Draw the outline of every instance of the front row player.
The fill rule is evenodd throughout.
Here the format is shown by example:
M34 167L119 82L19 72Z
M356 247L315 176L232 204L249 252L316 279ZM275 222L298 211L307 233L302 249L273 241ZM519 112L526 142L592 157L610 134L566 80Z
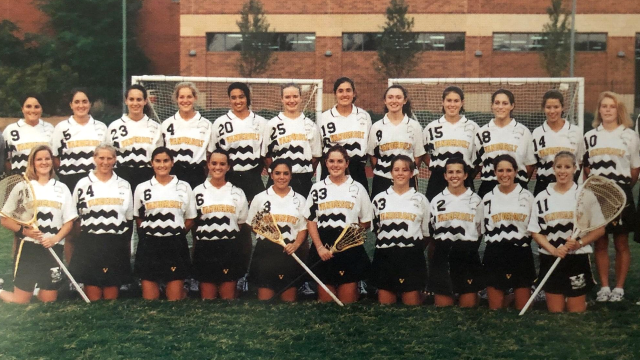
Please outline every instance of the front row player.
M528 228L540 248L540 266L539 279L545 276L557 257L563 258L542 288L546 294L547 309L551 312L562 312L566 309L570 312L584 312L587 306L586 301L586 295L595 286L591 271L589 256L592 252L591 243L605 234L604 226L590 232L577 241L571 238L571 232L574 226L573 221L573 212L575 211L579 189L572 179L577 168L575 155L566 151L561 151L555 156L553 168L557 183L551 184L543 191L536 196L530 223Z
M377 238L373 260L373 280L378 290L378 299L381 304L389 304L396 303L399 294L403 303L407 305L421 305L420 291L426 286L427 271L424 253L425 238L429 235L429 204L425 196L416 191L409 183L415 168L415 162L406 155L398 155L391 161L391 173L393 180L393 185L388 189L378 194L373 200L374 213L373 228Z
M195 199L191 188L188 183L178 179L176 175L170 175L174 162L171 151L165 147L157 147L152 154L152 165L155 176L149 180L142 183L136 188L134 198L134 213L139 231L139 243L137 248L135 264L135 271L141 280L143 298L149 300L158 299L160 295L159 283L166 282L166 298L171 301L183 299L186 295L183 289L184 280L191 274L191 263L186 234L192 227L196 218Z
M433 198L430 204L430 220L434 242L434 254L430 262L429 281L429 290L435 293L435 306L450 306L454 304L454 295L459 293L459 307L475 307L478 303L477 292L484 288L484 278L483 269L478 252L482 232L483 206L481 198L470 189L465 187L465 181L468 176L468 168L464 160L457 158L450 158L445 165L445 179L448 184L447 188Z
M33 149L29 156L27 165L26 174L32 185L38 203L38 219L39 231L32 227L24 227L13 220L4 216L0 218L2 226L17 234L21 239L18 254L15 261L14 280L14 292L0 290L0 297L3 301L26 304L30 302L36 283L40 289L37 297L44 302L51 302L57 300L57 290L62 279L62 272L58 264L47 249L52 248L60 258L62 258L64 238L72 229L73 221L77 216L76 210L70 193L66 185L55 179L55 174L53 168L53 155L51 149L46 145L39 145ZM14 201L8 201L2 211L8 213L12 211L12 207L16 205Z

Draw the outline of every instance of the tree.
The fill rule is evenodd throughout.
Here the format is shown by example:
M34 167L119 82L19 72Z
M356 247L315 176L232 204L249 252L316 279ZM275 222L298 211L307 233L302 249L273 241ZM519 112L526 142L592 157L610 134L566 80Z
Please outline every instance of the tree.
M269 66L275 62L275 57L271 48L276 38L274 33L269 31L270 24L267 22L262 3L258 0L250 0L243 5L241 13L241 20L236 22L240 30L242 37L240 57L240 61L238 64L238 70L242 76L250 78L262 74L268 70Z
M386 21L381 36L378 41L377 48L378 57L374 63L375 67L382 76L390 78L405 77L411 73L417 64L417 55L420 51L420 47L417 41L418 34L412 32L414 21L414 17L407 17L408 9L408 5L405 5L404 0L391 0L389 6L386 10Z
M95 99L103 99L112 104L121 104L122 38L122 0L37 0L40 8L49 18L47 25L55 36L47 48L49 57L60 62L64 61L79 76L77 86L88 87ZM148 60L137 43L137 15L142 5L141 0L127 0L127 69L130 74L143 74L148 68Z
M543 26L543 31L542 35L545 40L541 54L541 63L543 67L551 77L560 77L567 68L570 60L570 39L571 25L569 15L562 7L562 0L551 0L551 6L546 9L549 16L549 22Z

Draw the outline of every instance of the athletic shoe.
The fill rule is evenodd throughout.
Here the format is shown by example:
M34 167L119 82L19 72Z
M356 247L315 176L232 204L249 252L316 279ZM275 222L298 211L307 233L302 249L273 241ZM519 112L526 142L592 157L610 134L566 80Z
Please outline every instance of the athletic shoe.
M546 300L546 295L544 290L540 290L534 299L534 302L545 302ZM535 292L537 286L533 285L532 284L531 289L532 293Z
M249 290L247 276L249 274L245 274L243 277L238 280L237 285L237 290L241 292L248 292Z
M612 293L609 287L603 287L597 292L596 297L596 302L605 302L609 301L610 297L611 297Z
M624 289L620 288L614 288L614 290L612 291L608 300L610 302L619 302L623 300L624 296Z
M1 277L0 279L0 290L3 290L3 287L4 281Z
M478 293L479 298L485 300L489 299L488 298L487 292L486 288L481 290Z
M634 304L639 305L640 305L640 300L639 300Z
M304 282L300 287L298 290L299 293L305 296L310 296L315 295L315 292L311 287L309 283L310 282Z
M188 290L192 292L199 292L199 281L192 278L190 280L190 286Z
M362 280L358 282L358 293L361 295L367 295L368 293L367 289L367 285L365 281Z

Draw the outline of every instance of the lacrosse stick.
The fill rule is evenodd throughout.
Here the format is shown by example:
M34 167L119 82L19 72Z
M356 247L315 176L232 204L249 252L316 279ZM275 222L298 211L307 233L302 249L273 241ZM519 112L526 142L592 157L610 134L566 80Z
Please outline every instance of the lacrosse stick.
M24 226L31 226L38 231L37 220L37 202L33 188L28 179L22 175L12 175L5 178L0 181L0 199L2 202L0 205L1 210L0 214L15 221ZM67 276L86 303L90 303L89 299L69 272L64 264L52 248L48 248L50 253Z
M618 217L624 208L626 203L626 196L623 190L613 181L601 176L591 176L584 183L577 199L576 208L573 215L574 228L571 238L576 239L589 232L606 225ZM520 316L524 314L530 305L559 263L561 259L559 256L552 265L524 307L519 314Z
M279 228L273 216L267 211L264 210L256 214L251 223L253 230L258 234L275 243L284 247L286 246ZM345 306L326 286L299 258L295 253L290 254L305 270L333 299L339 306Z

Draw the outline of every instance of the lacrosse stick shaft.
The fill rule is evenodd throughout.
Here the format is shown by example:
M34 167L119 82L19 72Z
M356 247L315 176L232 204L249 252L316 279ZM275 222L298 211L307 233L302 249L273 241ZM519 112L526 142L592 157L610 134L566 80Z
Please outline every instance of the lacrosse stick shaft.
M519 316L520 316L524 315L528 308L531 304L539 292L541 291L543 286L551 275L561 260L562 258L558 257L552 265L545 276L536 288L534 292L529 299L519 314Z
M72 276L66 267L58 256L52 248L47 249L55 259L63 271L72 283L75 288L80 294L86 303L90 303L90 300Z
M345 305L326 287L326 286L309 268L306 264L303 263L295 253L290 254L303 268L332 298L338 305L343 306Z
M294 280L284 287L277 293L272 297L272 299L276 299L291 287L299 281L305 276L307 276L303 273L300 275ZM318 260L318 261L309 267L310 270L314 268L319 264L323 261L322 260Z

